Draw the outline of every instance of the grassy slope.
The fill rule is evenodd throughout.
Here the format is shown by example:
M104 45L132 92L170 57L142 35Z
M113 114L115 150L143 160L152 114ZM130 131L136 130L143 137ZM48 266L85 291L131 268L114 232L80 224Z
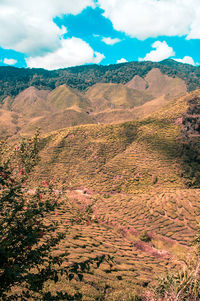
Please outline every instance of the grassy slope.
M151 100L152 96L142 91L131 89L123 85L117 84L111 84L98 83L100 84L96 84L87 90L85 94L86 96L91 102L96 112L99 111L105 110L110 108L123 109L132 108L136 106L142 105L142 104Z
M177 77L173 78L161 73L160 69L156 68L153 68L145 77L144 79L140 77L136 76L129 82L125 85L127 86L134 89L138 89L146 92L154 97L159 97L165 95L166 100L167 99L172 99L172 98L184 95L187 91L187 88L185 83L182 79Z
M47 103L52 106L57 110L60 109L60 110L71 107L75 105L81 109L87 110L90 106L90 102L86 99L84 98L82 94L75 90L70 88L65 85L61 85L55 89L50 93L49 94L47 98Z
M59 254L63 251L69 252L68 261L72 262L89 258L102 254L108 254L114 257L114 263L111 268L105 263L98 269L86 274L82 283L75 281L70 283L61 278L55 286L49 280L46 289L73 292L75 287L79 288L86 300L101 300L103 294L106 300L131 300L136 293L141 293L144 286L155 281L156 277L167 270L179 269L184 256L190 253L190 243L193 238L199 222L200 202L200 191L196 189L185 189L180 173L182 168L178 152L179 146L176 138L181 131L177 121L188 108L187 96L166 103L164 107L144 120L112 125L83 125L53 132L44 136L41 147L43 147L40 153L42 159L35 171L32 181L40 181L45 178L54 178L65 192L67 197L63 209L55 214L55 218L59 223L59 227L64 229L71 217L71 207L75 206L81 210L87 205L94 202L93 208L96 222L72 226L66 240L60 244L55 252ZM147 231L151 241L147 242L141 241L143 231ZM83 193L83 188L87 188L87 194Z
M186 111L187 105L184 97L171 102L167 102L163 108L149 117L141 121L136 121L113 125L88 125L65 129L51 134L44 139L45 147L41 153L42 161L39 168L41 177L47 177L49 173L72 187L78 187L85 186L97 191L115 191L132 192L136 190L140 191L146 189L162 188L185 187L180 176L181 170L181 166L178 157L178 144L176 140L180 130L179 126L175 124L175 120L181 116ZM155 185L151 183L153 177L157 177L158 181Z

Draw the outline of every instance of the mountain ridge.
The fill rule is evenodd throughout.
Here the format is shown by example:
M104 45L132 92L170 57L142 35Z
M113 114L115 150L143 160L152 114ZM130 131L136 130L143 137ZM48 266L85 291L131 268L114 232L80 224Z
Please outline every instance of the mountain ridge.
M136 75L143 77L153 68L159 68L163 74L173 77L179 77L184 80L187 86L187 90L190 91L200 88L200 67L195 67L191 65L181 63L171 60L165 60L158 63L156 62L130 62L105 66L101 65L89 65L72 67L50 71L40 68L39 69L19 68L8 66L4 66L0 67L0 102L7 96L15 96L30 86L34 86L40 89L47 89L52 90L60 85L65 84L73 88L76 88L81 91L99 82L110 83L108 82L125 84L129 81Z

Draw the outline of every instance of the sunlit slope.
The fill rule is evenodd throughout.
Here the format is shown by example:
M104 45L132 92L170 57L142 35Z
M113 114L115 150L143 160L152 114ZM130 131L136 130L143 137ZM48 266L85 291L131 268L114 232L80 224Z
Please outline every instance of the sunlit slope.
M162 73L158 68L154 68L143 78L137 75L129 82L125 85L128 87L133 89L137 89L141 91L144 91L154 97L159 97L164 95L167 99L180 96L185 94L187 92L187 88L185 82L181 79L177 77L171 77Z
M90 107L90 102L85 98L83 96L79 91L71 88L65 85L61 85L49 93L47 97L47 104L48 104L53 108L57 110L59 110L69 108L75 106L79 108L79 109L88 110Z
M41 152L42 159L36 171L37 179L52 176L57 181L63 182L65 187L88 187L96 191L125 192L131 193L137 191L152 189L156 189L184 187L184 180L181 174L181 168L179 142L176 140L180 133L181 128L177 121L187 109L188 105L185 97L169 102L161 109L144 120L113 125L88 125L65 129L46 136L43 141L43 148Z
M96 123L96 121L86 113L76 110L76 108L70 108L68 109L63 110L53 113L49 113L43 116L33 118L25 125L24 126L21 132L23 134L30 134L28 135L34 134L37 129L40 128L41 133L46 133L61 129L68 127L75 126L81 124L91 124Z
M39 116L43 115L50 110L50 109L46 102L46 98L48 94L51 91L45 90L39 90L34 87L29 87L18 95L13 101L10 109L17 112L22 114L25 116L32 117Z
M147 102L142 105L134 107L133 109L109 109L99 112L95 112L91 113L91 116L98 122L107 124L110 123L118 123L128 121L138 120L145 117L149 116L152 113L165 106L167 101L164 96L161 96Z
M4 138L4 139L10 136L12 136L18 133L23 126L24 124L22 117L18 113L9 111L8 110L0 109L0 138Z
M94 85L86 91L85 96L90 100L95 111L101 111L107 109L129 109L142 104L152 99L151 95L148 95L147 93L129 88L123 85L119 84L113 84L111 83L107 84L101 83L99 83Z

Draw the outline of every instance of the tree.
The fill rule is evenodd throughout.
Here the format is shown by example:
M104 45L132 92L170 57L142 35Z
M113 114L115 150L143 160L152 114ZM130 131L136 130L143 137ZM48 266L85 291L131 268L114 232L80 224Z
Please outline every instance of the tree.
M0 298L3 300L15 300L19 295L22 300L38 299L49 300L59 300L63 299L74 300L81 300L82 296L78 291L73 297L67 294L59 293L52 298L51 293L43 293L43 286L46 281L50 279L57 282L59 276L64 274L67 279L72 280L76 275L81 281L84 272L89 270L92 263L96 262L98 267L105 258L105 256L98 257L94 259L90 259L80 263L76 263L64 269L61 265L65 255L59 256L53 256L51 251L61 240L65 238L65 234L56 232L57 224L52 217L56 208L58 209L63 204L60 200L60 195L54 192L53 186L44 180L32 195L30 191L25 185L29 174L38 161L39 146L40 142L38 132L32 139L24 140L19 144L14 147L14 151L5 143L1 143L0 154L1 163L0 166L0 284Z

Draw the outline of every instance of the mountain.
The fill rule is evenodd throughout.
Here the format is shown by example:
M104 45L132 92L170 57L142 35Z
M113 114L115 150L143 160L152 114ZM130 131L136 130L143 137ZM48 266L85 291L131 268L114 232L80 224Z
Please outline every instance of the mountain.
M72 107L76 107L77 110L89 110L90 106L91 106L89 101L78 91L74 89L72 89L64 84L58 87L49 93L47 97L47 104L52 107L53 110L60 110Z
M2 131L9 135L13 135L19 132L22 134L34 134L37 128L40 128L42 132L49 132L70 126L74 126L80 124L92 124L96 122L94 118L90 117L88 111L90 111L91 106L90 101L85 98L80 92L65 85L62 85L51 91L47 90L39 90L32 86L26 89L13 99L7 97L3 103L2 108L2 116L11 115L20 116L23 121L23 126L16 128L12 126L7 127L7 131ZM5 111L12 111L12 114Z
M176 97L183 95L187 92L187 88L185 82L180 78L176 77L174 78L164 74L157 68L153 68L144 78L139 77L138 75L134 77L131 81L126 84L126 86L133 89L137 89L140 91L144 91L149 94L153 96L154 98L162 96L164 96L168 99Z
M187 99L192 97L193 93L189 95L166 102L161 108L145 118L137 121L132 121L124 123L101 125L81 125L77 127L60 130L46 136L44 150L41 152L42 160L37 173L37 179L45 178L51 175L67 183L71 183L72 187L77 187L86 186L92 190L110 192L121 191L124 193L132 193L138 191L157 189L174 188L185 188L184 179L187 175L182 176L182 162L180 159L181 145L177 140L181 131L181 126L178 125L178 120L186 113L188 105ZM156 187L151 179L155 176L158 180ZM199 92L195 92L198 96L199 100Z
M48 90L39 90L32 86L17 95L13 101L11 106L12 110L22 114L26 116L35 117L35 116L39 116L50 110L46 101L47 96L50 91Z
M126 121L137 120L146 116L165 105L165 102L186 93L186 85L184 81L177 77L172 77L162 74L159 68L154 68L143 78L138 75L135 76L125 85L113 83L97 83L82 92L76 89L70 87L65 84L59 86L52 90L40 90L33 86L31 86L18 94L16 97L7 96L3 101L1 106L3 110L10 110L21 116L23 121L20 127L10 131L10 135L17 133L31 134L39 127L43 133L49 132L70 126L75 126L80 124L109 123L117 123ZM9 129L6 133L9 135Z
M119 84L111 84L100 83L96 84L91 87L86 91L85 96L90 100L93 107L96 112L105 110L110 109L130 109L143 104L148 101L152 100L152 96L144 92L133 89L129 89L129 88L123 85Z
M187 254L192 254L191 242L197 231L200 220L199 190L200 180L200 89L190 92L186 91L199 85L198 68L168 60L160 63L128 63L110 66L84 66L49 72L41 69L20 70L5 67L5 74L1 77L3 101L0 110L0 136L7 139L7 143L20 142L19 136L31 136L39 126L42 130L39 146L39 160L26 182L27 193L34 193L36 187L41 187L45 182L44 195L47 191L48 183L52 183L63 201L62 208L57 210L53 218L59 232L67 229L67 238L53 249L57 254L61 254L67 250L66 264L83 261L105 254L114 257L111 265L105 262L97 269L92 267L89 273L85 273L81 282L74 279L70 282L63 278L56 284L70 292L81 291L85 300L141 300L136 297L157 283L157 277L168 272L180 271ZM80 217L86 214L92 214L89 222L82 221ZM50 281L45 289L55 289ZM74 222L74 211L77 219L80 223ZM39 194L42 203L44 194ZM9 80L12 73L13 81Z
M105 66L97 65L91 65L72 67L64 69L49 71L42 69L17 68L13 67L0 67L0 100L3 100L7 96L16 96L22 91L31 86L35 86L39 89L53 90L58 86L65 84L70 87L80 90L84 90L97 83L109 83L126 84L136 75L144 78L150 70L157 68L164 74L173 77L178 77L184 80L188 91L191 91L200 88L200 67L196 67L171 60L165 60L159 63L149 62L132 62Z

